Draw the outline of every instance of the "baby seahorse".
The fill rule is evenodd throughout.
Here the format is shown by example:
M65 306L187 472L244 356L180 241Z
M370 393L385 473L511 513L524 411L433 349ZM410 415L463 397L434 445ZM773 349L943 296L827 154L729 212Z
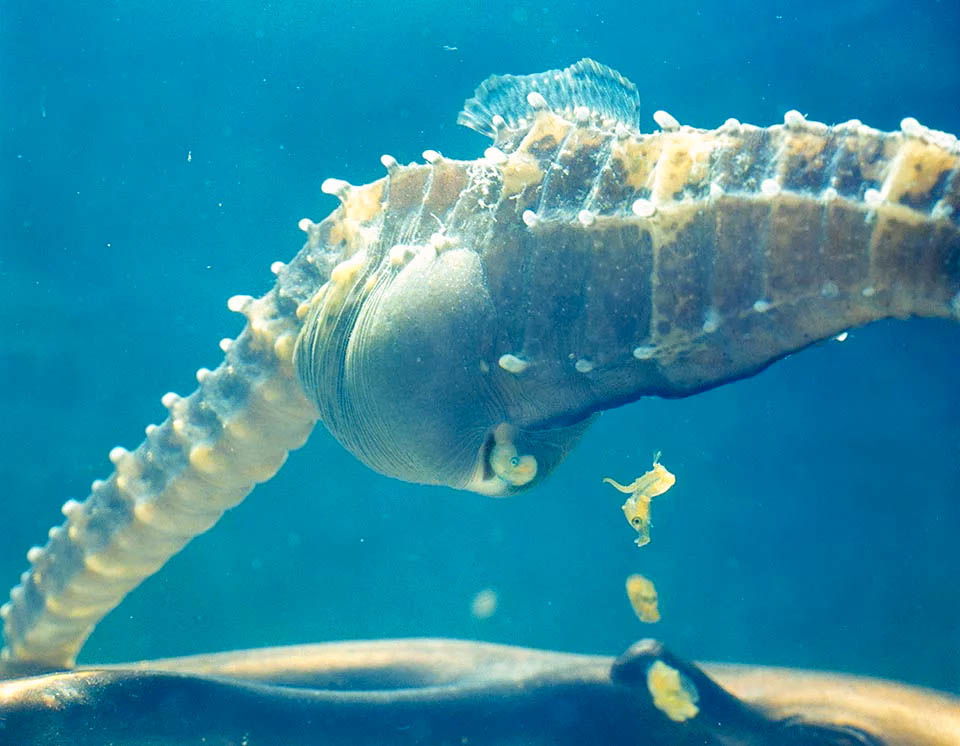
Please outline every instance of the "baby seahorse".
M659 462L660 452L654 458L652 469L625 486L606 476L602 481L611 485L620 492L631 495L621 507L628 521L638 534L635 542L640 548L650 542L649 530L650 526L650 499L666 492L676 483L676 477Z
M661 620L658 605L658 596L654 583L642 575L635 573L627 577L625 585L628 598L633 609L640 621L647 623L655 623Z

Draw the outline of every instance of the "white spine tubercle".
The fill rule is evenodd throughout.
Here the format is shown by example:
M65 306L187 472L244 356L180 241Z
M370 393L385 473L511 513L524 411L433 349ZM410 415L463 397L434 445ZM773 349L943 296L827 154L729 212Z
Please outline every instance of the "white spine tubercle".
M96 480L86 501L68 501L63 507L66 523L50 530L47 545L33 548L26 555L31 565L0 610L4 625L3 659L67 668L98 621L129 592L193 538L215 524L224 511L240 503L256 484L270 479L284 462L288 451L304 444L317 418L314 407L301 392L292 367L292 352L299 325L294 311L307 273L317 274L307 246L292 269L282 269L277 287L259 300L240 295L230 299L230 309L243 313L249 322L237 339L220 343L226 358L216 370L198 370L199 388L187 398L167 393L162 400L170 415L162 424L147 427L145 440L132 452L117 446L109 453L116 470L105 480ZM286 275L291 293L282 287Z

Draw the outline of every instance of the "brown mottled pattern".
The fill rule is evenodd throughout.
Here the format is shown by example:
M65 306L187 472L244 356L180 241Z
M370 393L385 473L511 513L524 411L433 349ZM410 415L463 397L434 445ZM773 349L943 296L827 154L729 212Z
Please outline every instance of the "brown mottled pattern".
M751 308L755 301L765 296L764 269L766 262L763 239L768 231L767 226L770 210L767 204L724 196L718 198L716 226L714 240L714 263L713 303L722 316L730 316L744 312Z

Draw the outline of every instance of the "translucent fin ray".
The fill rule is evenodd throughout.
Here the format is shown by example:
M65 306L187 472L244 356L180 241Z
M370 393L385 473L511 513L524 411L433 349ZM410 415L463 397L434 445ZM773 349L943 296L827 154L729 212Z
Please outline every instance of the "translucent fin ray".
M483 81L476 89L473 97L466 101L456 122L495 139L497 134L496 117L501 117L508 128L515 129L522 126L521 120L531 120L537 108L528 101L529 94L539 94L553 112L572 120L578 107L585 107L595 116L616 121L633 128L638 128L640 103L638 90L633 83L616 71L589 58L585 58L565 69L527 75L494 75Z

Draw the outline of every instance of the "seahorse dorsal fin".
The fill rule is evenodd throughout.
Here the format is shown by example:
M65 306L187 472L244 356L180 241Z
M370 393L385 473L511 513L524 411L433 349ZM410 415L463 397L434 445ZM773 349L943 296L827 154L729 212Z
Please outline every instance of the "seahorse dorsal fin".
M529 75L493 75L484 80L476 89L473 97L467 100L457 122L497 140L498 130L523 128L532 122L538 110L547 109L570 120L588 117L619 122L628 127L637 128L640 105L639 93L635 85L616 71L589 58L585 58L563 70L555 70Z

